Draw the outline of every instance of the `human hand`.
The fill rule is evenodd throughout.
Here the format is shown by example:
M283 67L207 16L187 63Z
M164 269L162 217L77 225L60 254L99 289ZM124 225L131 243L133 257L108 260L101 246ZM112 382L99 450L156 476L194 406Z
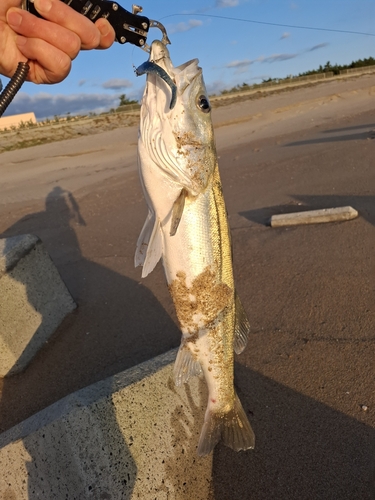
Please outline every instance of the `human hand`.
M35 0L34 5L44 19L39 18L24 10L20 9L21 0L0 0L0 73L9 77L13 75L19 62L28 62L30 67L27 80L38 84L43 83L51 84L61 82L70 72L72 60L76 58L81 49L109 48L115 40L114 30L107 20L102 18L97 20L95 24L85 17L72 9L60 0Z

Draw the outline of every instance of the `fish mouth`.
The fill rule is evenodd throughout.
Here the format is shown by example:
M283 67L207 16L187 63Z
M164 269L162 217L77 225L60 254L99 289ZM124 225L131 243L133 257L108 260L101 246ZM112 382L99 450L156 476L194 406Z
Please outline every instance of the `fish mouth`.
M202 71L199 67L197 58L192 59L176 67L173 66L168 49L162 42L156 40L152 43L149 60L144 63L135 69L136 76L140 76L144 74L155 74L161 78L170 88L172 93L169 109L171 110L175 107L177 100L177 94L181 95Z
M147 61L135 69L136 76L140 76L144 74L154 74L158 76L170 87L172 94L169 109L172 110L176 104L177 98L177 87L173 77L173 65L171 61L169 51L165 44L160 41L156 40L151 45L149 60Z
M170 111L173 109L176 103L177 99L177 87L167 72L159 65L152 61L147 61L144 63L135 70L137 76L140 76L144 74L157 74L161 79L167 83L171 89L172 95L169 107Z

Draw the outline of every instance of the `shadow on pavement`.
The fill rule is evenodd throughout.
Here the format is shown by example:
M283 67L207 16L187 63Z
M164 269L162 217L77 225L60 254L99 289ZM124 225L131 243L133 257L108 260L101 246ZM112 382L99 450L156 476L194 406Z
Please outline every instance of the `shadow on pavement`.
M352 500L356 499L371 500L375 499L375 432L373 428L304 395L299 393L241 365L236 364L236 375L240 383L238 394L248 415L256 436L255 450L236 453L222 445L218 446L214 453L213 480L215 500L267 500L271 499L284 500Z
M165 352L179 344L180 333L171 318L147 287L111 269L87 259L82 254L73 224L85 224L76 201L71 194L59 188L55 188L47 197L45 211L27 215L4 232L1 237L30 233L40 237L55 263L63 279L78 305L77 309L64 320L51 339L37 355L23 373L4 379L0 404L0 433L44 407L81 388L115 374Z
M375 123L370 123L368 124L354 125L354 126L338 128L334 129L329 129L325 131L322 132L324 133L330 133L345 132L349 131L362 129L367 128L371 128L375 127Z
M92 396L94 403L87 397L81 400L78 395L75 410L74 406L62 417L56 412L57 421L53 422L53 412L45 414L43 424L37 430L29 429L30 434L22 439L25 452L25 466L27 473L28 500L47 499L87 499L91 498L110 499L117 495L126 500L131 499L137 476L137 465L119 426L114 405L101 401L97 401L95 392ZM106 391L111 394L112 379L106 379L101 385L101 392L106 385ZM96 412L80 410L79 405L89 405L90 403L96 406ZM61 401L61 410L64 414L64 401ZM46 416L51 418L51 422L46 421Z
M283 147L300 146L312 144L316 144L336 142L349 141L356 141L360 140L362 141L370 139L375 139L375 131L373 128L375 124L371 123L358 126L349 127L334 129L325 130L320 133L325 134L336 134L342 132L345 134L341 135L336 135L329 137L319 137L312 139L291 142L284 145ZM350 134L345 132L355 130L359 130L362 129L368 129L359 132Z
M304 207L293 202L284 205L280 205L261 208L247 211L239 212L239 215L253 222L266 226L270 226L270 222L272 215L278 214L293 213L299 212L305 210L310 210L311 208Z
M39 397L51 403L76 390L77 377L82 387L127 368L167 350L178 342L179 336L176 326L150 291L142 285L103 266L88 260L82 255L79 243L72 224L86 225L73 194L56 186L46 198L45 211L28 215L4 232L1 237L30 233L38 235L38 228L51 229L51 237L46 241L41 237L51 255L67 261L67 265L59 270L64 280L68 281L79 309L68 316L42 351L34 358L29 366L23 373L2 380L2 390L0 404L0 433L4 430L33 413L33 401L37 401ZM102 414L100 426L104 437L111 435L112 446L106 448L108 452L127 457L127 468L111 471L106 481L102 484L93 478L92 491L81 491L79 472L69 469L69 480L76 485L77 498L87 498L100 493L100 498L110 498L115 483L118 491L123 491L123 498L130 498L136 476L136 464L118 426L116 416L107 404L106 413ZM64 431L49 437L57 442L35 442L26 437L23 442L27 455L26 467L28 474L28 498L33 499L50 496L51 492L43 491L43 477L48 475L52 465L66 475L70 451L75 445L64 438ZM36 464L32 457L36 449L45 458L44 462ZM84 432L96 434L94 429L82 429L77 441L82 440ZM24 404L23 398L25 394L28 403ZM65 498L65 493L61 491L61 498ZM150 335L153 340L150 348ZM127 481L125 489L123 481Z

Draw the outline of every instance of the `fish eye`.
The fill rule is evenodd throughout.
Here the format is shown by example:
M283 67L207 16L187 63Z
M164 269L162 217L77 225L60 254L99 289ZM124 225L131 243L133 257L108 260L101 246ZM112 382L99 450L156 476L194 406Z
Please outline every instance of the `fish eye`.
M197 106L199 109L205 113L206 113L210 112L211 108L210 104L207 97L203 95L200 95L197 100Z

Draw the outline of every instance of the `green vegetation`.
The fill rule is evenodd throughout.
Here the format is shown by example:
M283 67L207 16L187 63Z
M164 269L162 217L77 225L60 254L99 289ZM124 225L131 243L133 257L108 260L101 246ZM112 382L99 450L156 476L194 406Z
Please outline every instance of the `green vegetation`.
M347 65L340 65L336 64L332 66L329 60L324 66L324 67L320 65L318 69L305 72L298 75L299 76L308 76L314 74L326 72L332 72L336 75L340 74L340 71L348 69L365 67L375 65L375 58L371 57L368 58L360 59L351 63Z
M261 84L255 84L251 85L247 83L243 83L242 85L238 85L228 90L223 90L220 94L224 94L248 90L251 88L254 89L267 83L280 83L284 81L299 77L308 76L325 73L332 73L335 75L339 75L341 71L348 69L366 67L375 65L375 58L371 57L367 57L369 58L360 59L349 64L345 65L337 65L339 64L332 65L329 60L324 66L320 65L318 69L308 71L301 73L296 76L290 75L284 78L273 78L263 79Z
M71 122L93 118L99 116L108 121L107 115L115 115L120 112L129 111L129 105L132 105L130 111L135 110L136 112L140 106L137 100L129 100L124 93L119 97L120 103L118 108L111 108L109 112L104 112L99 115L94 112L89 112L88 115L80 115L72 116L71 112L67 112L65 116L54 115L53 119L47 118L45 120L35 123L31 120L25 122L21 121L18 125L12 125L7 128L0 129L0 134L6 134L10 132L18 133L21 130L36 127L40 127L54 125L63 125L67 122ZM21 145L20 147L29 147L27 146ZM3 148L1 150L9 150Z
M0 134L5 134L9 132L14 132L18 133L21 130L28 129L36 127L41 127L50 125L54 125L61 124L68 121L76 121L86 117L82 116L76 116L72 117L69 111L66 116L62 117L57 115L54 116L53 121L48 118L42 121L35 123L31 119L26 122L22 121L17 125L10 125L9 128L0 129Z
M130 100L125 96L127 95L123 94L119 96L120 103L119 106L124 106L130 104L136 104L139 102L136 100Z
M132 126L138 124L138 111L131 113L117 112L97 115L94 113L83 116L72 116L69 114L63 117L57 115L52 119L32 124L28 122L10 127L6 130L0 130L0 153L17 149L27 148L80 136L92 135L98 133L122 127Z

